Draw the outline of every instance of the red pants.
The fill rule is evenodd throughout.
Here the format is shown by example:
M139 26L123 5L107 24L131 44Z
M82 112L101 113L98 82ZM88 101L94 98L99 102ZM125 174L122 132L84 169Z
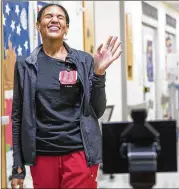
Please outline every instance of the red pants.
M90 167L87 166L85 155L83 151L79 151L79 152L72 153L68 155L60 156L37 156L36 161L36 165L30 167L34 188L62 188L66 189L71 188L88 188L93 189L97 188L97 183L96 181L98 169L98 165L94 165Z

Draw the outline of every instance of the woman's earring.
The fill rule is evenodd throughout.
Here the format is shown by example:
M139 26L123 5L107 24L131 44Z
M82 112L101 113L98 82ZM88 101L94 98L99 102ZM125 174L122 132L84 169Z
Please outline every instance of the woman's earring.
M67 33L65 33L65 35L64 40L68 40L67 35Z

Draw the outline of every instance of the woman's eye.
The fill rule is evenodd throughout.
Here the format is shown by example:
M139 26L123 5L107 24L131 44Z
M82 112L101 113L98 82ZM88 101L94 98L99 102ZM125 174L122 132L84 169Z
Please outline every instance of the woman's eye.
M51 18L53 16L51 15L46 15L45 18Z
M58 20L59 19L61 20L65 18L62 16L58 16Z

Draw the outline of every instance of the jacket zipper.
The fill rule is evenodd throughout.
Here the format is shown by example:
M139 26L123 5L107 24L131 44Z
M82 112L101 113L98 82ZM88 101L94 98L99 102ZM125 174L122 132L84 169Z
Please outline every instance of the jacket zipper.
M84 143L83 141L84 147L85 153L86 151L88 165L91 165L90 158L87 147L86 148L86 143L85 138L83 132L84 134L84 130L81 126L81 120L80 123L80 128L82 131L82 136ZM81 109L83 110L84 97L84 93L83 95L81 105L82 105ZM79 78L82 83L84 89L84 82L83 84L82 79L80 75L79 74Z
M90 158L87 147L86 148L86 144L84 136L82 136L83 139L84 143L83 141L84 147L84 149L86 153L87 159L88 164L90 165L91 164L90 159ZM79 73L78 71L78 75L83 87L83 92L84 90L84 83L82 78L80 74ZM83 108L82 104L83 106L84 100L84 95L86 94L83 94L82 101L81 100L81 105L82 107L81 108L84 112ZM82 129L81 124L81 120L80 123L80 128L82 131L82 135L83 135L84 130ZM75 64L76 68L78 68L77 64L74 62L73 63ZM80 116L81 118L81 115Z
M35 121L36 119L35 118L36 114L35 116L36 109L35 111L36 107L35 100L35 95L36 85L37 77L36 79L34 77L32 86L33 88L33 98L32 96L33 100L33 122L34 128L36 124ZM36 162L36 151L37 150L33 151L32 154L32 159L34 165ZM35 74L34 71L37 72L37 70L35 66L34 67L33 71L32 69L33 74ZM34 147L36 150L36 142L36 137L35 137L34 141L33 141L35 145ZM36 78L37 76L37 75L36 73ZM36 132L35 135L36 136Z

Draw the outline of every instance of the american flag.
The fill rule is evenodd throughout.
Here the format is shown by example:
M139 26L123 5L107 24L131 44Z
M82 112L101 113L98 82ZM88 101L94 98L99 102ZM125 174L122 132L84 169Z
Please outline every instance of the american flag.
M12 99L13 93L12 89L13 83L13 73L15 61L14 59L15 58L19 56L28 56L30 53L30 47L28 19L28 13L29 3L27 2L17 2L3 1L3 30L4 52L4 56L5 68L4 70L5 74L4 80L8 87L9 88L5 90L5 115L11 117L12 105ZM6 146L7 152L12 146L12 123L11 118L9 123L6 127ZM14 57L14 53L11 51L15 52L16 56Z
M9 39L12 44L12 48L15 50L16 56L28 56L30 53L30 42L29 37L28 14L29 3L27 2L17 2L3 1L3 19L4 39L4 50L8 49L9 47L9 45L8 40L9 42Z

